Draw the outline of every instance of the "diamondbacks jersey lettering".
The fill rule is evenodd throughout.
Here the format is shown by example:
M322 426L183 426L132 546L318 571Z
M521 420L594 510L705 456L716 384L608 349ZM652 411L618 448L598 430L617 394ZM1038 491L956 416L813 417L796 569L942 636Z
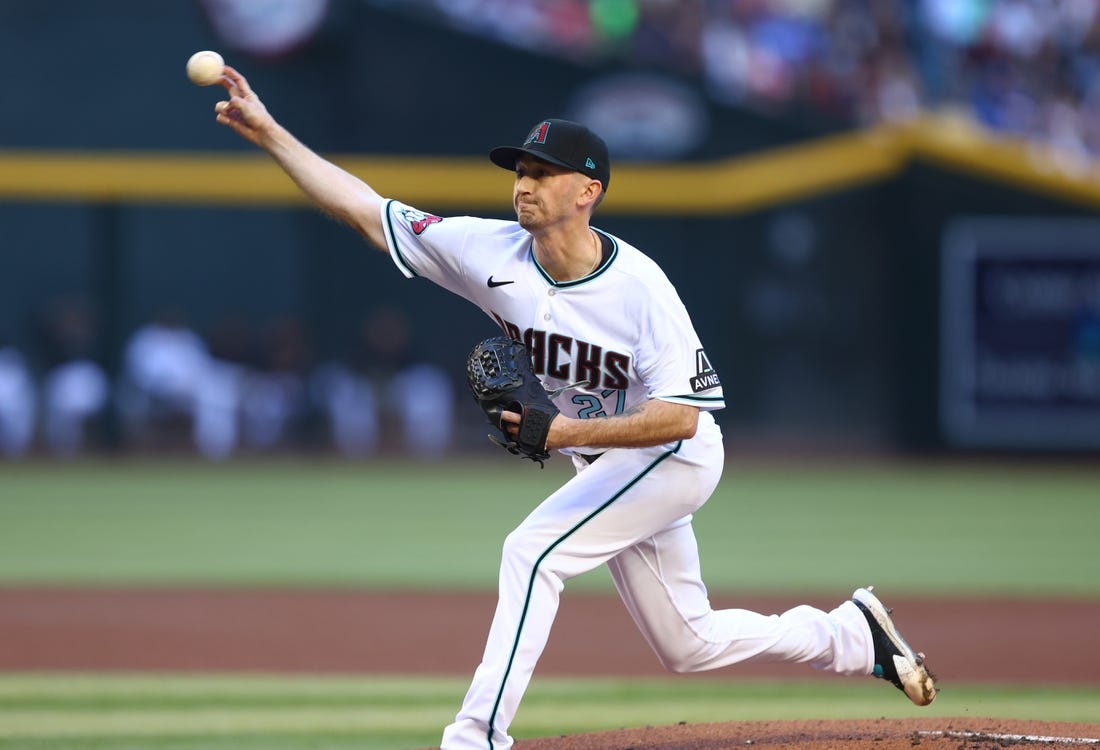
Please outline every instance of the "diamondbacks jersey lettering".
M530 329L522 331L515 324L497 318L498 325L512 338L523 342L531 356L535 374L573 382L586 382L593 388L627 389L630 355L617 352L604 352L600 346L571 338L562 334Z
M652 398L698 406L703 412L724 407L721 382L706 357L686 311L673 286L656 264L634 247L604 232L613 249L595 271L580 279L558 284L541 268L532 251L530 235L515 222L467 217L437 218L396 201L388 201L382 212L391 258L406 277L422 276L478 305L506 334L525 343L531 352L535 371L549 388L559 388L581 382L587 383L562 392L554 402L567 416L582 418L617 414ZM592 320L592 309L601 310L600 319ZM699 426L714 423L707 414Z

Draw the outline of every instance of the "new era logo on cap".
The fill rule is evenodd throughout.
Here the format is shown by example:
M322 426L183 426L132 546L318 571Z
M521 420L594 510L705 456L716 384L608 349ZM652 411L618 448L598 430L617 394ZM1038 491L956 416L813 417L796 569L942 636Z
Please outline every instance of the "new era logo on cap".
M547 119L534 126L521 147L504 146L493 149L489 155L492 162L505 169L514 170L517 158L523 154L528 154L545 161L577 171L601 182L605 191L608 187L610 178L610 165L606 143L596 134L579 123L558 119Z

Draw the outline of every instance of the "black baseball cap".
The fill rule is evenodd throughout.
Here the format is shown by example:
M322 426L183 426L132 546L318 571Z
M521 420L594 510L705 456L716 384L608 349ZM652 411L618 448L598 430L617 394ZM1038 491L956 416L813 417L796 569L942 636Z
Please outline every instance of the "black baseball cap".
M604 192L608 188L610 177L610 163L606 143L593 131L581 124L564 119L549 119L539 122L532 129L521 147L503 146L495 148L489 153L490 161L507 170L514 170L517 159L524 153L543 160L581 173L601 182Z

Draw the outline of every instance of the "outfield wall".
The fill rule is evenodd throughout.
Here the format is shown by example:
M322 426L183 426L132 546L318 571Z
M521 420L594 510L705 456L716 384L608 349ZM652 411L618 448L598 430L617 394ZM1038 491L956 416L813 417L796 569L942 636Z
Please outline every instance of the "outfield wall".
M763 115L710 106L707 136L677 162L622 162L596 224L640 245L663 265L686 301L727 389L729 407L720 419L729 434L748 444L925 451L964 446L946 440L941 417L942 244L954 221L967 217L1086 217L1095 215L1100 196L1088 164L1070 172L1019 144L991 141L949 119L930 119L911 127L850 133L817 118ZM212 121L216 92L189 85L182 64L194 49L223 46L195 4L114 0L96 5L74 2L5 7L0 32L0 61L34 60L34 75L16 77L0 105L0 223L4 235L0 283L0 334L34 353L36 321L56 299L87 298L98 316L97 357L113 372L127 335L167 305L181 309L199 332L209 334L228 316L242 316L258 329L287 315L306 323L316 358L337 356L347 347L362 319L380 305L398 305L409 313L415 356L437 362L456 374L468 345L490 329L482 314L420 282L405 282L349 232L300 204L291 186L249 147ZM507 216L509 177L481 161L486 148L516 139L538 117L567 110L579 86L612 72L484 44L349 2L336 2L324 28L307 46L273 60L225 53L245 70L271 109L311 146L332 156L386 192L433 212ZM1071 446L1018 443L1003 449L1100 449L1099 437ZM1100 402L1085 395L1071 409L1089 420Z

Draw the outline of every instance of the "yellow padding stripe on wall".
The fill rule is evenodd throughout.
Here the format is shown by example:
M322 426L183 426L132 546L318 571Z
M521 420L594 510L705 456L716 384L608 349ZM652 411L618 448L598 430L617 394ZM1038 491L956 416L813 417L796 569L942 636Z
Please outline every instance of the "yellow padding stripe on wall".
M928 116L903 126L884 126L721 160L699 163L624 163L615 167L614 181L601 213L672 215L715 215L744 212L882 181L894 175L913 158L937 163L949 169L1100 207L1100 182L1096 165L1080 160L1071 161L1018 140L994 138L959 119L945 116ZM85 151L0 151L0 200L48 202L100 202L271 207L300 205L305 202L292 182L262 153L133 152ZM328 154L328 158L366 180L381 193L431 211L462 209L509 213L511 177L482 158L369 156Z

